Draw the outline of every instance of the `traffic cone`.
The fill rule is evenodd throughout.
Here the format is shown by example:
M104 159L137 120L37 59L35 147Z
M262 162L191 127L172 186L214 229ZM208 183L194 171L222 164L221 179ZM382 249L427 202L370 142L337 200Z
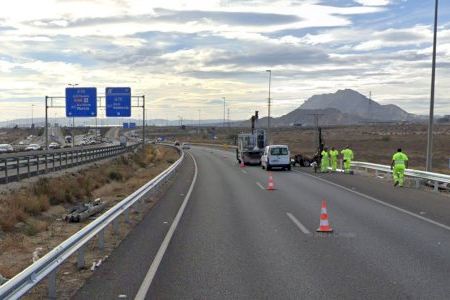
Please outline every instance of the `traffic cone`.
M243 161L242 159L240 162L240 168L244 168L245 166L244 162Z
M267 190L271 191L274 190L275 190L274 179L273 181L272 173L269 173L269 176Z
M318 229L315 231L320 232L333 232L333 230L330 226L329 224L327 211L326 202L327 201L323 200L322 203L320 219L320 225Z

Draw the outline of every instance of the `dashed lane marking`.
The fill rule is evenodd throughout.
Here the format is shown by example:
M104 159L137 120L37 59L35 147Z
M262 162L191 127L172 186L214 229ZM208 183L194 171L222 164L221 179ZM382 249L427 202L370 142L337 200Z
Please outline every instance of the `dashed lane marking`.
M265 189L262 185L261 183L257 182L256 181L256 185L262 189L262 190L266 190Z
M311 234L311 233L297 218L290 213L286 213L286 214L290 219L303 233L307 235Z

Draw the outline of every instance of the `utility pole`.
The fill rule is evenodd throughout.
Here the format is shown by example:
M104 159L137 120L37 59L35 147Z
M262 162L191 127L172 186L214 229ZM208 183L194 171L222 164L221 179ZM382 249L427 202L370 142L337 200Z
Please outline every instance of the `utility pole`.
M230 108L228 108L227 115L227 123L229 129L230 127Z
M313 114L308 114L314 117L315 122L316 134L316 139L315 137L319 150L321 147L321 143L319 135L319 118L324 115L323 114L315 113L311 113Z
M265 71L269 73L269 81L268 98L268 114L267 131L267 140L269 143L269 145L271 141L270 132L270 126L271 108L271 78L272 72L271 70L267 70Z
M430 102L429 121L428 130L427 143L426 164L426 171L431 172L432 170L432 162L433 140L433 133L434 117L435 83L436 56L437 39L438 7L438 0L435 0L435 4L434 27L433 45L432 64L431 87Z

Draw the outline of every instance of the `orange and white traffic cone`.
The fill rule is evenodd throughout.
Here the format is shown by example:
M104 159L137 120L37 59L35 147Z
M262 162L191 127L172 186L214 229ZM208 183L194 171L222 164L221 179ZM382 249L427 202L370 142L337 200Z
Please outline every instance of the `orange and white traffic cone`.
M240 162L240 168L244 168L245 166L244 162L243 161L242 159Z
M315 231L320 232L333 232L333 230L330 226L329 224L327 211L326 202L327 201L323 200L322 203L320 219L320 225L318 229Z
M275 190L274 179L273 181L272 173L269 173L269 176L267 190L271 191L274 190Z

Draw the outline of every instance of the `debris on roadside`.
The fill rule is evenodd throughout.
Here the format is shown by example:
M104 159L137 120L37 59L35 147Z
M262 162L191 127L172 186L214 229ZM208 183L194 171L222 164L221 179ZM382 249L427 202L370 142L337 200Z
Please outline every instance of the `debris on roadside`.
M83 203L80 205L73 207L70 211L63 219L67 222L73 222L75 223L82 222L92 216L96 214L105 209L107 203L103 202L102 202L100 198L96 198L93 202L89 202Z
M39 255L42 250L43 252L43 248L41 247L37 247L33 253L32 254L32 260L34 264L38 259L39 261L40 256Z

